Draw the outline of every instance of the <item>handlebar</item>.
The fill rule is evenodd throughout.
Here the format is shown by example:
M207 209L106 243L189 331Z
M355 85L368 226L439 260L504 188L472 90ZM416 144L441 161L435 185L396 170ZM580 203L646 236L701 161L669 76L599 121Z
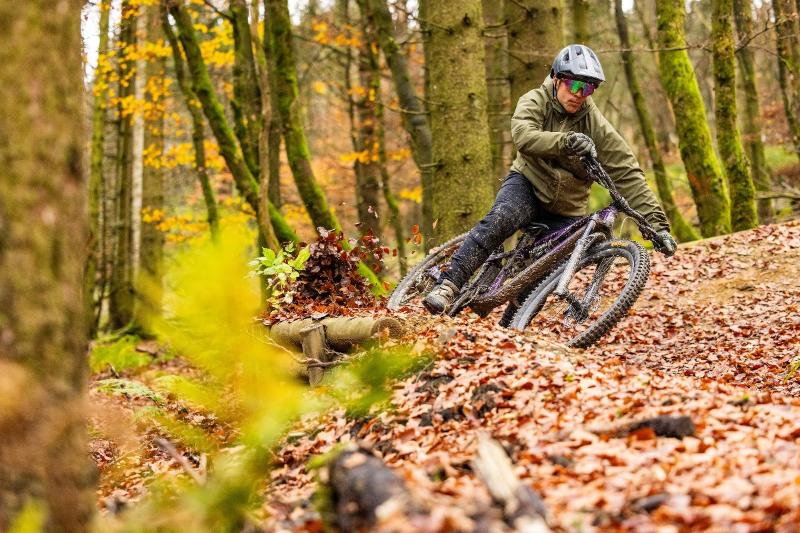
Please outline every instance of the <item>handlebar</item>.
M657 231L643 216L633 209L627 201L618 191L612 179L597 160L588 155L581 158L584 165L590 178L608 190L612 199L614 205L622 212L635 220L643 237L651 241L657 240Z

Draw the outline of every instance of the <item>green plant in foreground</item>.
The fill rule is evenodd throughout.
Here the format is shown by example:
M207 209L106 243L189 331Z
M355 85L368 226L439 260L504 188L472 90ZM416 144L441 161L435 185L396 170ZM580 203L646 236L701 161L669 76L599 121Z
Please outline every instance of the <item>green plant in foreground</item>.
M262 255L251 261L248 265L251 269L251 274L263 277L265 286L267 290L267 305L271 308L267 310L279 308L281 303L291 303L294 294L291 288L292 283L296 281L310 256L310 250L308 246L302 247L295 255L294 244L290 242L282 249L277 252L269 248L262 248Z
M351 413L366 413L383 404L392 392L391 380L416 368L416 357L400 349L389 351L376 348L349 367L338 368L320 391L308 391L291 374L291 357L265 341L263 330L252 321L259 309L260 295L256 280L248 274L248 236L223 231L217 243L202 243L188 249L177 258L168 279L174 280L165 298L169 306L168 318L157 323L158 336L202 372L202 378L196 380L184 377L158 377L150 385L153 389L174 395L177 401L212 415L232 431L234 442L221 444L199 428L156 405L137 411L137 422L169 436L182 448L207 455L209 467L207 481L201 484L173 475L154 476L155 480L148 485L148 496L118 517L100 517L96 529L104 531L240 531L256 521L275 448L287 430L304 413L318 412L343 403Z

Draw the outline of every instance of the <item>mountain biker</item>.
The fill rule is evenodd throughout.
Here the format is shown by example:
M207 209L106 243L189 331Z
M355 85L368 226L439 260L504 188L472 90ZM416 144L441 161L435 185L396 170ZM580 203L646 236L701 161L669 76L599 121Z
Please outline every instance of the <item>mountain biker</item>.
M591 183L581 162L581 157L589 155L596 158L611 177L622 196L657 230L656 249L669 257L675 252L676 244L670 235L668 221L655 196L646 183L644 174L630 148L594 104L590 95L606 79L596 54L589 47L579 44L570 44L559 52L553 62L550 74L539 88L533 89L521 97L511 120L511 133L517 155L489 213L471 230L463 243L453 256L447 270L442 275L438 284L422 302L433 315L445 312L463 285L501 243L519 229L552 215L571 217L584 215L587 207Z

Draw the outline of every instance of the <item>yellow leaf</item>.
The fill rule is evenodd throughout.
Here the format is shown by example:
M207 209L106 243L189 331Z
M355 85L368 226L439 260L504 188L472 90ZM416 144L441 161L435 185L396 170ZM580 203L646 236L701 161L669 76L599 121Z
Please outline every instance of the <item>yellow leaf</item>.
M312 86L314 91L317 93L322 95L327 94L327 87L325 83L321 81L315 81Z

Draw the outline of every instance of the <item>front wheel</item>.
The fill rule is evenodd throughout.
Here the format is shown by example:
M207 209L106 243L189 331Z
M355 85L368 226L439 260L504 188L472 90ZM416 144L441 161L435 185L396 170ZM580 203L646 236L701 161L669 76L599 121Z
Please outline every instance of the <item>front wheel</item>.
M446 269L452 256L458 249L466 238L466 232L433 249L421 262L414 266L398 284L387 302L387 308L392 311L408 305L421 304L422 300L438 281L440 276Z
M649 274L649 257L643 247L635 242L623 240L613 240L598 244L580 261L577 271L568 285L566 294L557 297L554 293L565 267L561 265L541 282L522 303L510 323L510 327L521 330L531 328L545 336L574 347L588 347L609 331L625 316L643 290Z

